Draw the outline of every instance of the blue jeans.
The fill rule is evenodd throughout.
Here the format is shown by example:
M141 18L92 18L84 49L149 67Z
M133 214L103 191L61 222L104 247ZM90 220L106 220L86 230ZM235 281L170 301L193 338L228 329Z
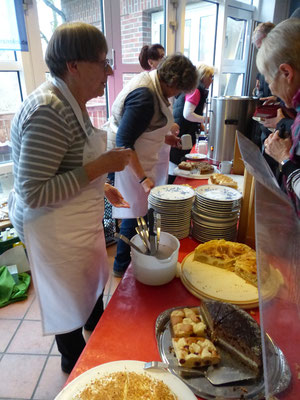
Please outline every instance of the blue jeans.
M124 273L131 261L130 252L130 246L121 240L119 240L117 246L117 251L114 262L113 270L117 273ZM136 217L132 219L123 219L121 225L120 229L120 233L130 239L136 234L135 227L137 227L137 222Z

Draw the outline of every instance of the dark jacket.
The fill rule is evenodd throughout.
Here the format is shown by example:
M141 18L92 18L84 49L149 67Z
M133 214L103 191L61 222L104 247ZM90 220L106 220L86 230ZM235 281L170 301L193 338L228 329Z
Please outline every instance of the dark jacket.
M190 134L192 137L192 142L194 146L196 139L196 134L198 131L199 123L186 120L183 115L183 111L185 102L185 98L186 94L182 93L176 97L173 106L173 114L175 122L179 125L180 129L179 137L185 134ZM200 83L198 89L200 92L200 102L196 107L194 112L199 115L203 115L203 111L204 107L208 94L208 90ZM178 165L184 157L184 155L190 152L190 150L182 150L172 147L170 153L170 161Z

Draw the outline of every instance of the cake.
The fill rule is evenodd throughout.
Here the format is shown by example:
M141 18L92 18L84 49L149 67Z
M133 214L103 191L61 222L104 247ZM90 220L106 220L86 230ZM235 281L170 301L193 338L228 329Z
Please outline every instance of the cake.
M178 166L179 169L190 171L196 167L192 164L192 163L184 161L182 161Z
M206 162L199 162L197 168L199 170L200 174L208 174L214 172L214 167L210 164Z
M199 367L217 364L220 360L220 357L216 348L212 342L206 338L200 337L183 337L179 338L172 338L172 342L174 349L179 365L189 368Z
M211 340L225 349L231 354L245 364L250 367L258 373L261 369L262 365L262 357L261 336L260 327L252 317L245 311L234 305L215 301L203 301L201 305L201 312L205 322L209 329Z
M242 278L247 282L254 285L255 286L257 286L257 272L256 257L256 253L255 251L251 249L252 250L236 258L235 261L234 271L236 275L240 276Z
M170 318L173 335L175 337L202 336L201 337L205 336L206 331L206 327L201 316L197 308L184 308L182 309L177 309L171 312Z
M72 397L73 400L105 400L112 399L119 400L139 400L143 399L154 400L178 400L178 398L163 381L153 378L145 373L127 372L115 372L94 380L86 386L81 392Z
M216 173L209 177L208 182L208 183L212 184L225 186L230 187L236 189L238 189L238 185L236 181L230 177L227 176L222 174L220 174Z
M211 265L229 270L234 271L236 258L241 255L253 250L248 246L244 244L236 242L227 241L223 239L211 240L202 244L198 245L195 250L194 257L194 261L199 261Z

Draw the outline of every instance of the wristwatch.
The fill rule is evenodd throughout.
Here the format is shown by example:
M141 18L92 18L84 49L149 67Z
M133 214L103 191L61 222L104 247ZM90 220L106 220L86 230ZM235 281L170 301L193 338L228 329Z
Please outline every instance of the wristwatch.
M291 160L289 159L284 159L286 160L282 160L279 164L279 169L281 173L282 171L282 167L289 161Z

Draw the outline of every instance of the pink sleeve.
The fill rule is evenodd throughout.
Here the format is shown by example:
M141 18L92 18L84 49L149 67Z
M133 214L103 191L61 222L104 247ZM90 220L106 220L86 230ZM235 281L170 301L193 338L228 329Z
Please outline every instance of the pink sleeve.
M196 107L199 104L200 100L200 93L199 89L196 89L193 93L189 94L188 93L185 97L185 101L187 101L195 105Z

